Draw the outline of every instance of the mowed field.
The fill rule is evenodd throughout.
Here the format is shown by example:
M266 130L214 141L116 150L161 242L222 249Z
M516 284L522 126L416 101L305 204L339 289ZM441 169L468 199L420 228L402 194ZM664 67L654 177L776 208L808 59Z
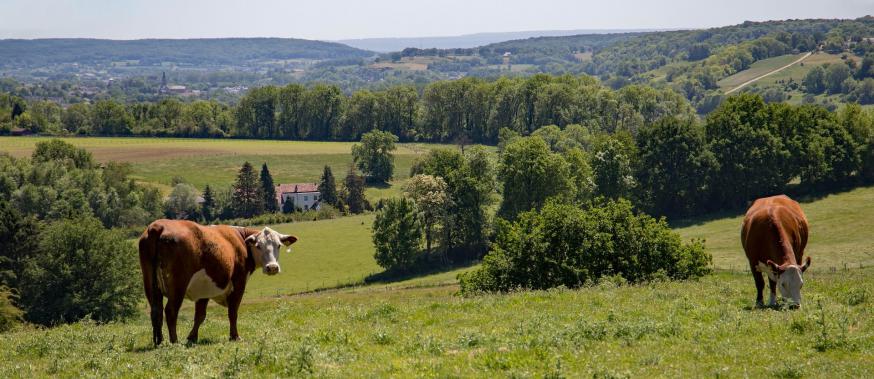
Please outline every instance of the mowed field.
M63 138L67 142L88 149L99 162L115 161L130 162L133 168L133 178L156 187L169 194L172 179L177 176L201 190L208 184L217 189L227 188L234 182L237 172L244 162L249 161L259 170L262 163L267 163L276 183L318 182L325 164L331 166L339 185L352 163L351 150L352 142L330 142L206 139L148 138ZM400 144L395 152L395 180L390 187L369 188L367 194L374 199L396 195L399 190L398 183L408 176L410 167L415 158L435 147L444 145L410 143ZM16 156L30 156L37 142L51 139L43 137L0 137L0 152L4 151Z

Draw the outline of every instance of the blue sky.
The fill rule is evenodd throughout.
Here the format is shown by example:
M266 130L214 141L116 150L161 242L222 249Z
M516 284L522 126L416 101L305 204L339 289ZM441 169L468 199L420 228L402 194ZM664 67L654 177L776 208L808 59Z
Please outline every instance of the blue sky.
M723 1L697 0L670 0L656 1L634 0L579 1L567 0L443 0L439 1L391 0L326 0L290 1L268 0L156 0L146 1L124 0L0 0L0 38L87 37L121 39L147 38L270 37L288 37L329 40L353 38L439 36L486 32L571 29L686 28L730 25L749 20L756 21L795 18L854 18L874 13L874 0L741 0Z

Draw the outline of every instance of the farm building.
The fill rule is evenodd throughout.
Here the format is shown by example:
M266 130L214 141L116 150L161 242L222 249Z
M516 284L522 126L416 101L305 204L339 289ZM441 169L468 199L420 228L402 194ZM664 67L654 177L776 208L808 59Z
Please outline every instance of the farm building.
M276 188L277 203L281 210L286 202L291 201L295 208L303 210L315 209L319 209L320 194L317 183L294 183L290 184L279 184Z

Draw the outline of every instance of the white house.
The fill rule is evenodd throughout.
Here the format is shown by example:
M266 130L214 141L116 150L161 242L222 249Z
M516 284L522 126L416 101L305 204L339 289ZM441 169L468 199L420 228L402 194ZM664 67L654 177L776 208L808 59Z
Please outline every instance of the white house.
M291 201L295 208L303 210L318 209L320 201L320 193L316 183L294 183L290 184L281 184L276 187L276 195L279 208L282 209L286 202Z

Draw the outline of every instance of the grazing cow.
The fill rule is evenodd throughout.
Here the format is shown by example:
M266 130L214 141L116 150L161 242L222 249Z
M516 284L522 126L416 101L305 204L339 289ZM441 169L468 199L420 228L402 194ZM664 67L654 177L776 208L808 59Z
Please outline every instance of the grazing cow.
M763 299L764 280L761 273L767 273L770 286L770 306L776 305L776 293L775 288L779 287L783 298L791 300L793 308L801 305L802 274L811 264L810 256L806 258L804 265L800 266L808 238L808 222L798 203L784 195L757 199L747 212L743 224L741 235L742 242L757 288L757 306L764 306Z
M177 343L176 324L179 309L185 297L195 302L195 315L193 327L188 337L189 341L196 342L200 325L205 319L207 305L210 299L227 308L230 325L230 340L239 340L236 322L239 307L249 276L260 266L265 274L274 275L280 272L278 257L282 245L290 245L297 241L296 237L281 234L269 228L258 230L247 228L221 225L203 226L193 222L176 220L157 220L148 226L139 239L139 254L145 292L150 305L153 330L153 341L157 346L162 340L162 309L164 296L169 300L163 310L166 318L170 342Z

